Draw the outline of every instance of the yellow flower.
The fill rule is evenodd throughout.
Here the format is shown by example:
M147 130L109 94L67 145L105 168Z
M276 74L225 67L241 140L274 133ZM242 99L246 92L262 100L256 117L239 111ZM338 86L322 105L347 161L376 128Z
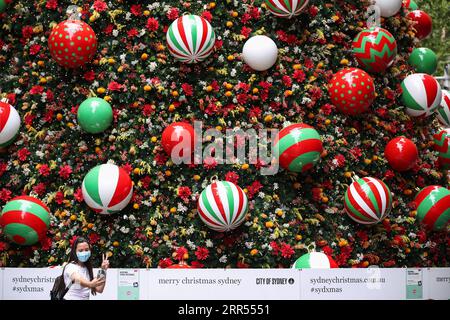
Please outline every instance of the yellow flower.
M268 228L272 228L274 225L275 224L271 221L267 221L265 224L266 227Z
M250 252L251 255L254 256L257 254L258 254L258 250L256 249L252 249Z

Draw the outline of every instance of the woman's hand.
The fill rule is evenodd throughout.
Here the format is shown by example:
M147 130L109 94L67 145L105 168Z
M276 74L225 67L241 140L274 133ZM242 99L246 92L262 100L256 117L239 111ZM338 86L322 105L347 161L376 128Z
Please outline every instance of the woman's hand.
M109 267L109 262L108 258L106 254L102 254L102 262L101 267L103 270L107 270Z
M92 288L96 288L105 284L105 278L94 278L93 280L89 282L89 287Z

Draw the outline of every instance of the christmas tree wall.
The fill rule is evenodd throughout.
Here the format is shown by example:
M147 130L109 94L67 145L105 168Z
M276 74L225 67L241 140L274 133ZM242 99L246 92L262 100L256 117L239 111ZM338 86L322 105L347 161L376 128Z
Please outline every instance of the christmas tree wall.
M409 118L400 100L402 79L415 71L408 63L409 56L417 41L405 7L397 15L381 20L382 27L390 31L397 41L398 53L393 65L386 72L372 74L377 96L368 113L358 116L347 116L336 109L328 95L328 84L334 73L346 67L359 67L352 53L352 40L366 26L368 1L332 1L312 0L300 15L291 19L279 18L269 12L264 1L133 1L10 0L0 16L0 92L19 113L23 124L14 144L2 150L0 156L0 207L19 194L33 195L47 204L52 214L50 228L42 242L32 246L20 246L9 242L4 235L0 237L0 266L54 266L65 261L70 244L76 236L85 236L92 242L96 259L108 251L112 267L166 267L181 260L195 267L290 267L299 256L313 250L326 252L342 267L366 267L374 264L382 267L449 266L448 233L426 230L416 218L416 206L413 201L418 189L430 185L450 186L445 172L439 165L433 146L433 135L442 129L434 116L421 119ZM319 163L307 173L294 173L283 170L275 175L261 175L259 165L240 163L233 165L174 165L161 146L161 133L172 122L202 120L205 128L282 128L288 123L305 123L315 128L322 137L324 149ZM80 6L83 20L93 28L98 38L98 49L93 61L82 69L68 70L61 67L50 57L47 40L53 26L67 19L66 9L71 5ZM214 177L236 183L245 191L249 200L249 211L245 223L232 232L222 233L209 230L197 215L197 197ZM134 183L133 199L122 212L101 217L84 203L81 188L83 179L89 170L110 160L128 172ZM166 47L166 32L171 23L186 12L198 15L209 21L216 34L215 50L204 62L189 65L177 62ZM344 195L354 176L381 178L393 193L393 209L386 219L372 226L361 225L349 218L344 209ZM108 131L95 135L82 131L77 122L77 108L87 97L95 95L108 101L114 109L114 121ZM277 44L279 51L277 64L266 72L256 72L245 65L240 56L245 41L254 34L268 35ZM419 160L412 170L401 173L392 169L384 157L384 148L391 139L403 135L411 139L419 148Z

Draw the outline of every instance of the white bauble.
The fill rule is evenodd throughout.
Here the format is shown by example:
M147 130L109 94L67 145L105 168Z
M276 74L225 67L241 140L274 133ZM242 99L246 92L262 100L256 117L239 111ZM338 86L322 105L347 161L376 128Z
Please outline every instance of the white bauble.
M381 16L387 18L392 16L398 13L402 6L402 0L374 0L375 5L379 7L380 8Z
M278 55L278 49L274 41L270 38L266 36L261 35L257 35L252 37L248 39L244 45L242 55L245 62L253 69L257 71L264 71L269 69L276 63Z

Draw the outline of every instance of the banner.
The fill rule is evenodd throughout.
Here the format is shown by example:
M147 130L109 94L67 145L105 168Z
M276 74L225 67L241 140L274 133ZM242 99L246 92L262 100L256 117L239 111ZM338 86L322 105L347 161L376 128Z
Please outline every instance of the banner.
M428 299L443 300L450 300L450 268L429 268L427 271L428 276L426 281L424 282L428 284Z
M305 269L301 270L301 299L308 300L363 300L367 299L372 300L405 300L405 269L390 269L368 268L366 269Z
M195 299L208 300L246 300L250 299L261 300L298 300L300 296L299 285L300 287L300 271L291 269L186 269L182 271L178 269L152 269L148 271L149 280L147 283L150 300L161 300L166 299L177 300L191 300Z
M108 269L106 285L102 294L90 297L94 300L120 300L124 299L155 300L250 300L318 300L322 299L335 300L378 300L433 299L446 300L450 299L450 268L412 269L392 269L368 268L366 269L304 269L300 270L290 269ZM0 269L0 298L7 300L48 300L55 278L61 274L62 268L10 268ZM98 269L94 269L95 276Z

